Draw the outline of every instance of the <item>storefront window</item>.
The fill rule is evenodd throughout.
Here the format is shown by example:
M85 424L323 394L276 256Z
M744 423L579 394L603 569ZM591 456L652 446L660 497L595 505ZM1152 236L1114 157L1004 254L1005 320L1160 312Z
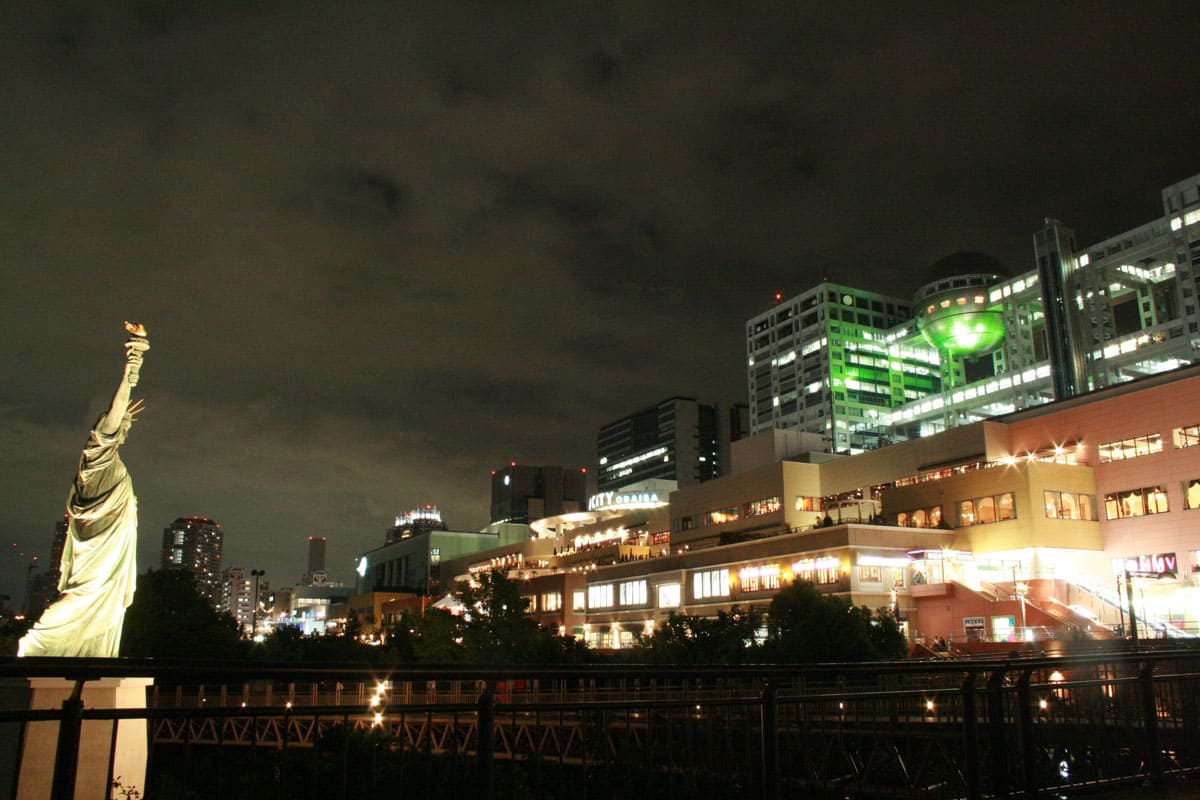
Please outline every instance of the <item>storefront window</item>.
M991 523L997 521L995 499L992 497L984 497L976 501L976 511L978 523L983 524Z
M1106 515L1108 519L1115 519L1142 516L1148 514L1165 513L1169 510L1166 491L1163 487L1156 486L1122 491L1108 494L1105 498Z
M1005 493L996 497L997 519L1000 521L1015 519L1015 510L1014 497L1012 493Z
M1046 518L1078 520L1095 520L1094 499L1091 495L1049 490L1044 491Z
M1016 519L1014 497L1013 493L1004 493L999 495L976 498L959 502L959 523L960 527L991 523Z
M1193 479L1182 484L1182 488L1184 499L1184 505L1185 509L1193 509L1200 508L1200 479Z

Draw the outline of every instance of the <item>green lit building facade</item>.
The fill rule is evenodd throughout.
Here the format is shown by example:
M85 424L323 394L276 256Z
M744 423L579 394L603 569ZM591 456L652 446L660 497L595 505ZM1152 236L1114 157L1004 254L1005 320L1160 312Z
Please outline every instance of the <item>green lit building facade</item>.
M1200 175L1162 189L1163 217L1081 249L1072 230L1050 218L1034 236L1034 269L1015 275L986 255L959 253L932 266L926 281L908 301L827 281L748 320L746 330L751 431L791 427L823 435L831 452L855 453L1184 366L1200 362L1200 316L1196 280L1200 264Z

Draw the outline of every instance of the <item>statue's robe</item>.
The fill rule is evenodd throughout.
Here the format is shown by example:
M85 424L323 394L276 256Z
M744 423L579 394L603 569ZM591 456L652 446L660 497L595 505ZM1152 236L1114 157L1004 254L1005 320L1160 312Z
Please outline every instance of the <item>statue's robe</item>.
M137 506L130 477L117 451L129 428L125 424L116 434L107 435L94 428L84 449L77 474L67 499L68 533L61 563L60 595L19 642L18 656L41 656L117 657L125 611L132 601L136 582Z

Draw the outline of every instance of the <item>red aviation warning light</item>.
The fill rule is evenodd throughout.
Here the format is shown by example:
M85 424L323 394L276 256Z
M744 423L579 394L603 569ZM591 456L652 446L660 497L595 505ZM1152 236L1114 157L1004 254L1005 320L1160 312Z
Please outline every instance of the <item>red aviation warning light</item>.
M777 305L782 302L783 297L782 293L777 291L773 296L773 304Z

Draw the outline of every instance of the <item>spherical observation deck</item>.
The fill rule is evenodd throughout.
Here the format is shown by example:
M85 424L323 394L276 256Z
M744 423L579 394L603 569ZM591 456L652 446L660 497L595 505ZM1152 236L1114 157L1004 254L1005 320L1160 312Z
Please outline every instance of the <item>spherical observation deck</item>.
M998 347L1003 341L1005 332L1000 304L989 304L989 287L1003 278L1007 272L1000 263L988 256L977 253L956 253L935 263L930 269L932 280L917 290L912 304L919 329L926 340L940 352L953 357L984 354Z

